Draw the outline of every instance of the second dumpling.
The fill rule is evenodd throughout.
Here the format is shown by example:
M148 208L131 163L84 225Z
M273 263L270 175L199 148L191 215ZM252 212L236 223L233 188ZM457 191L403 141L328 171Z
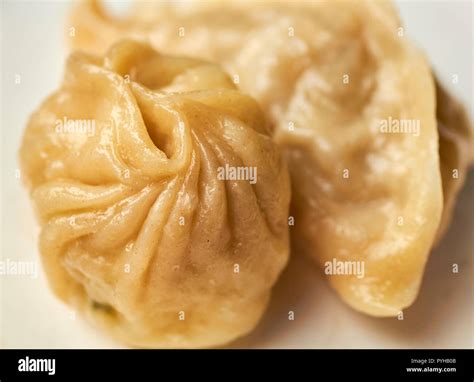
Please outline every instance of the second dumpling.
M269 299L271 288L287 262L289 251L287 218L290 198L289 176L276 147L267 132L264 119L256 102L238 91L229 78L218 67L199 60L162 56L144 44L125 41L114 45L103 58L75 52L69 59L62 86L39 107L29 120L20 151L21 168L41 223L40 249L45 270L54 292L63 300L129 344L146 347L207 347L226 343L250 331L261 317Z

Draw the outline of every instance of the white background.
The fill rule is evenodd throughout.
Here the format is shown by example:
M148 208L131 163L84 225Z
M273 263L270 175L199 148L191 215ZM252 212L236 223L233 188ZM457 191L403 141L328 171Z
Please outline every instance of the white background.
M294 256L275 289L271 304L261 323L252 334L231 345L237 347L392 348L432 348L473 347L473 303L474 173L471 172L457 206L452 226L446 237L431 255L420 294L415 304L406 310L403 322L395 318L377 319L359 314L343 304L328 286L319 270L305 259ZM22 131L30 114L60 83L66 53L64 32L65 18L71 4L65 2L30 2L2 1L1 30L1 223L0 229L1 253L2 259L38 261L37 244L38 230L27 195L15 173L17 167L17 153ZM68 308L57 300L49 290L44 276L40 268L38 278L3 276L0 280L0 346L10 348L49 348L122 347L71 314ZM398 4L407 32L427 53L436 71L448 88L468 105L472 116L473 84L473 2L438 1L420 2L406 1ZM453 263L459 263L460 271L457 275L451 272ZM288 310L295 311L295 321L288 321ZM453 84L451 80L454 74L459 75L459 84ZM15 74L21 75L21 84L15 84Z

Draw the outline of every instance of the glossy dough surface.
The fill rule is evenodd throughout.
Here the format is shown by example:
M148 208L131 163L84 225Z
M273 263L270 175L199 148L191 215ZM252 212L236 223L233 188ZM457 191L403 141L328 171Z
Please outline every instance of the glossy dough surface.
M289 245L287 218L290 199L289 175L269 134L257 102L237 90L228 76L215 66L199 60L159 55L147 45L125 40L115 45L102 58L77 52L69 57L62 86L30 117L20 151L21 167L41 222L40 251L50 283L58 296L131 345L149 347L203 347L223 344L250 331L257 323L267 304L271 288L288 259ZM219 167L256 167L256 182L219 178ZM59 125L64 120L93 123L94 129L81 131L77 126Z
M283 149L288 160L293 185L292 212L296 218L291 237L296 247L307 252L323 267L329 262L359 262L364 264L364 278L353 274L329 275L331 283L346 302L358 310L376 316L393 316L413 302L417 295L427 258L439 226L443 205L439 160L434 81L425 58L406 38L392 5L384 1L326 1L320 2L246 2L236 3L224 2L188 3L182 6L138 5L133 16L119 24L103 15L95 2L82 3L72 15L71 24L78 27L78 35L70 41L73 45L91 50L102 50L106 42L79 32L90 24L97 31L104 30L111 36L125 33L150 41L156 47L175 53L195 54L222 63L239 81L240 87L258 100L272 121L274 138ZM383 131L381 124L404 120L418 124L418 133L398 133Z

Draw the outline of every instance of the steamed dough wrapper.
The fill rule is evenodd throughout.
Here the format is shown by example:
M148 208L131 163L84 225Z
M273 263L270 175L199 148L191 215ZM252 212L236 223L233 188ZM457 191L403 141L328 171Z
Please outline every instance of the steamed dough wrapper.
M58 91L46 100L31 118L26 130L20 153L22 168L41 222L40 251L51 286L58 296L131 345L149 347L202 347L223 344L250 331L257 323L267 304L271 288L288 259L288 237L289 177L276 148L267 133L264 119L255 101L236 90L230 79L217 67L199 60L162 56L146 45L125 41L114 45L103 58L76 53L69 58L63 83ZM256 179L222 179L219 169L227 166L256 168ZM58 130L57 121L95 121L94 134Z
M383 1L265 2L187 2L181 5L137 3L132 15L119 22L106 15L96 1L87 1L77 6L69 22L77 28L76 36L70 39L71 45L92 51L101 51L116 38L125 34L149 41L156 47L170 52L191 54L222 63L231 75L238 75L240 87L259 101L272 122L274 139L285 151L292 179L292 214L296 217L291 237L295 247L307 253L325 269L327 262L364 264L364 274L328 275L330 282L346 302L357 310L376 316L394 316L413 302L418 292L427 258L439 226L443 205L435 112L435 89L430 69L423 55L399 32L400 22L391 3ZM404 133L382 131L382 123L392 126L399 121L409 124L413 131Z
M296 222L294 238L295 246L309 253L324 270L333 286L345 302L357 310L375 316L394 316L414 302L419 290L426 262L439 226L443 205L438 153L438 136L436 126L434 85L429 66L422 55L405 39L397 35L398 21L381 3L371 2L353 6L345 4L349 13L335 11L336 6L320 13L322 30L315 35L330 34L323 50L313 50L317 55L315 61L299 74L284 113L284 121L293 125L291 130L280 123L274 138L284 148L291 172L294 193L292 209ZM400 131L401 122L410 127L404 132Z

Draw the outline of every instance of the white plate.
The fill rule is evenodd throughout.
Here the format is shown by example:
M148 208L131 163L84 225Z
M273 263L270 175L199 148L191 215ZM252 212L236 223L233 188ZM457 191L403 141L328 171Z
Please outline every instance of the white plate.
M342 303L328 286L320 272L305 259L295 255L275 288L272 301L264 318L252 334L235 342L232 347L296 348L473 348L473 271L474 225L474 173L471 172L458 203L451 228L438 248L434 250L429 261L420 294L415 304L404 312L404 321L395 318L377 319L358 314ZM1 95L1 139L1 252L2 260L33 261L38 265L37 238L38 231L27 195L16 175L17 153L22 131L30 114L48 94L58 86L63 72L65 54L64 43L64 21L70 6L69 2L29 2L7 1L2 3L1 70L2 74ZM39 268L37 277L23 276L1 276L0 281L0 347L13 348L89 348L122 347L85 323L52 295L47 285L43 272ZM407 34L415 39L426 52L443 82L472 109L473 92L473 6L472 2L398 2ZM295 321L289 321L287 315L290 310L295 312ZM453 262L459 264L459 273L452 273ZM457 74L458 84L451 81Z

